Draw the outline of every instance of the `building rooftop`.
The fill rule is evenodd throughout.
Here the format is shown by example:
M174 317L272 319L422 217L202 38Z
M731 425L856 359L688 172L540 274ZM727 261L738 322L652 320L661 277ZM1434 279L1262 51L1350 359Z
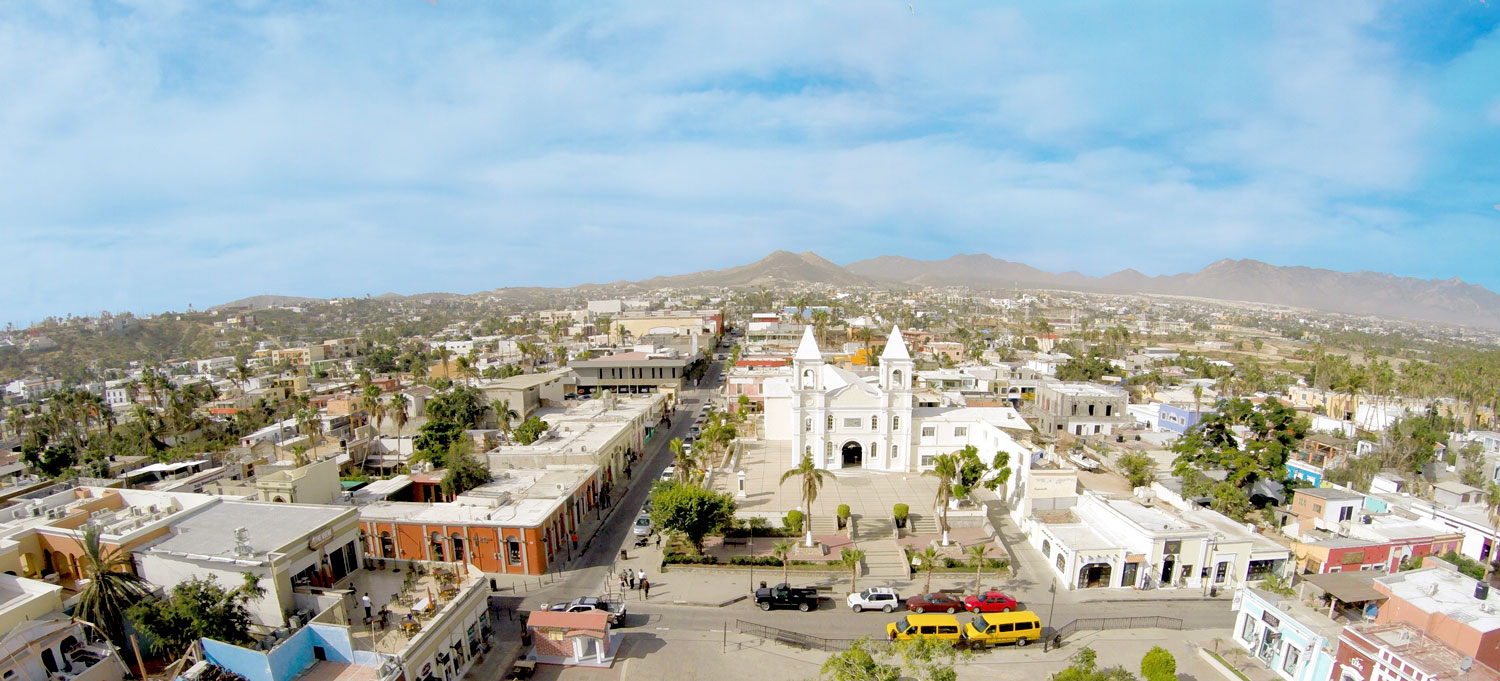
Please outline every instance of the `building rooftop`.
M1125 393L1121 390L1109 388L1091 383L1074 382L1045 383L1046 387L1060 394L1082 397L1124 397Z
M1363 500L1364 495L1358 492L1342 488L1328 487L1310 487L1306 488L1298 488L1294 493L1318 498L1328 501Z
M1131 500L1113 499L1103 501L1110 508L1137 525L1149 531L1193 530L1202 528L1175 515L1154 507L1148 507Z
M922 421L983 422L1002 429L1032 431L1031 427L1014 408L1008 407L920 407L913 409L913 417Z
M246 560L258 562L269 552L278 552L297 541L336 521L342 514L354 514L352 509L329 506L233 501L221 502L172 525L172 533L164 539L149 546L148 551L213 560ZM236 532L243 527L248 551L236 552Z
M465 493L452 502L440 503L395 502L379 501L359 507L360 519L371 520L442 523L498 523L510 526L539 526L580 486L590 478L593 466L551 466L546 469L513 469L501 471L495 480Z
M1351 624L1348 628L1360 637L1374 642L1398 655L1401 661L1414 667L1429 681L1500 681L1500 673L1429 636L1420 630L1405 624L1365 624Z
M1116 542L1112 542L1082 523L1076 523L1056 524L1046 523L1047 529L1061 542L1071 549L1079 552L1117 550L1121 546Z
M1476 580L1444 567L1429 567L1415 570L1401 572L1374 579L1377 587L1429 614L1440 613L1480 632L1489 632L1500 628L1500 594L1492 590L1484 601L1475 598Z

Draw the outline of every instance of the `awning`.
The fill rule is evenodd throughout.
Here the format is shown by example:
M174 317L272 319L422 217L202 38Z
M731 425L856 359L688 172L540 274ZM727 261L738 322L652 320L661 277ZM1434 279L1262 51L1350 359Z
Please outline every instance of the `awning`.
M194 460L192 461L170 463L157 463L146 466L130 471L129 474L132 475L162 472L173 472L194 466L208 463L208 460Z
M1360 571L1305 575L1301 576L1301 580L1321 590L1339 601L1346 603L1358 603L1370 601L1385 601L1388 597L1372 587L1375 576L1383 576L1384 573L1369 573Z

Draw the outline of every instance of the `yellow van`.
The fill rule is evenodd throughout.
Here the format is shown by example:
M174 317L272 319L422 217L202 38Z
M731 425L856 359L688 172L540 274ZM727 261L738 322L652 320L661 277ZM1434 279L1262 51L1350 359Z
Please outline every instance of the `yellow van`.
M960 623L955 615L943 614L911 614L887 625L886 632L890 640L906 640L918 638L934 638L958 643L962 637Z
M1020 647L1040 639L1042 630L1041 622L1035 613L1028 611L1016 611L1014 612L988 613L974 616L963 628L963 637L969 646L979 648L1014 642Z

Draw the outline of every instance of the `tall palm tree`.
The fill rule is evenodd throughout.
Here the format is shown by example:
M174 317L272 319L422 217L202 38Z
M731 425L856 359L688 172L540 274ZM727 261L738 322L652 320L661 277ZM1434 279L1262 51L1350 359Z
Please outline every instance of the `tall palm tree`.
M1496 562L1500 557L1500 533L1500 482L1490 481L1484 491L1484 497L1490 517L1492 534L1489 553L1486 561L1484 582L1488 584Z
M826 479L831 477L831 473L816 467L810 454L805 453L798 467L785 471L780 478L780 484L784 484L787 480L795 478L799 479L804 510L804 517L805 545L810 547L814 545L811 528L811 505L816 500L819 490Z
M82 570L90 580L79 593L76 611L78 617L94 625L113 642L124 643L124 637L123 614L130 606L150 594L151 586L147 581L128 570L132 564L130 553L121 549L104 547L100 540L101 531L98 525L85 524L81 537L75 537L82 551L80 559Z
M954 453L935 456L934 461L934 469L922 472L924 476L937 477L938 483L935 500L943 534L942 543L946 547L949 543L949 535L948 512L949 503L954 497L955 486L959 484L962 464L960 458Z
M941 557L939 553L935 547L929 546L916 554L916 557L925 571L925 581L923 593L931 593L931 579L932 573L938 561Z
M981 542L965 548L965 552L976 569L974 592L977 594L981 593L980 588L982 569L985 563L986 555L991 548L989 544Z
M783 566L783 583L789 584L789 558L793 550L793 542L782 540L774 544L772 551L773 556L780 560Z
M450 358L452 356L452 352L448 349L446 345L439 345L437 349L437 353L443 367L444 373L444 377L451 380L452 376L449 372Z
M861 562L865 556L864 550L845 548L841 550L839 563L843 566L851 569L851 593L857 592L857 577L859 573Z
M409 417L408 414L409 400L405 394L398 393L393 395L389 403L390 412L390 416L397 427L398 450L399 452L399 442L401 435L401 430L407 422Z
M495 414L499 429L506 435L508 440L511 431L511 424L513 420L519 418L519 414L510 407L510 400L506 399L496 399L491 402L491 407Z

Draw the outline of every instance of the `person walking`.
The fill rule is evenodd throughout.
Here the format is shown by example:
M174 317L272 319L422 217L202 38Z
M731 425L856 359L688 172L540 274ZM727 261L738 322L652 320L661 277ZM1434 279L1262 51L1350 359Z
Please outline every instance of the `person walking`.
M659 551L661 547L662 537L660 533L657 533L655 540L655 546Z
M637 575L637 583L643 586L646 581L646 574L642 568Z
M370 621L373 616L372 611L372 600L367 592L361 597L361 602L365 611L366 622Z
M572 550L576 552L578 549L578 537L575 531L574 533L570 533L570 537L572 548Z
M626 572L621 572L618 576L622 591L626 590L627 584L627 579Z
M648 580L643 577L640 582L643 593L643 600L648 599L649 595L650 584Z
M629 587L630 589L635 590L637 582L635 572L628 569L626 571Z

